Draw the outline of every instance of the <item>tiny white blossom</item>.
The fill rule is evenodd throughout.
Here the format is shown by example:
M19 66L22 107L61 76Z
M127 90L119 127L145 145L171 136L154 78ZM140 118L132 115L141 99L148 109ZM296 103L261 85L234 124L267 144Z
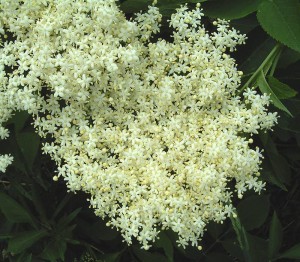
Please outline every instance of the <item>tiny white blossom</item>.
M26 110L33 116L35 129L42 138L51 137L52 141L43 144L42 150L49 155L57 165L57 175L52 177L55 182L62 176L70 191L83 190L91 195L89 201L96 215L109 220L108 225L118 229L129 245L135 237L146 250L157 237L161 229L171 229L179 235L178 244L184 247L190 244L201 250L200 242L207 224L211 221L222 222L235 213L231 200L233 193L228 187L229 181L236 181L235 191L240 199L249 188L259 192L265 187L258 177L262 156L261 150L252 148L252 140L245 138L245 134L254 134L263 129L271 129L276 122L277 114L268 112L269 97L258 93L252 89L247 89L241 97L236 95L241 82L241 74L229 53L245 41L246 37L230 27L228 22L219 19L212 23L216 28L215 32L209 34L201 20L203 14L199 4L192 11L184 4L171 17L169 24L174 29L172 42L161 39L154 40L154 36L159 32L162 16L154 5L150 6L147 12L136 14L133 20L128 21L114 0L64 1L47 0L43 1L31 0L26 1L0 0L1 9L0 30L2 36L6 29L16 36L16 41L4 42L0 52L0 125L0 138L7 139L8 133L3 124L18 110ZM4 172L13 157L6 155L0 157L0 171ZM5 73L5 66L13 66L13 73Z

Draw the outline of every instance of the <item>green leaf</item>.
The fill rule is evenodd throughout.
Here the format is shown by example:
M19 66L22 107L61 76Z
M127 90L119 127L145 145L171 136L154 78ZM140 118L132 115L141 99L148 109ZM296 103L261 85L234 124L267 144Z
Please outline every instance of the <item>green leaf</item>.
M187 2L188 1L182 0L173 1L175 0L170 0L165 2L158 1L157 7L158 5L159 9L159 10L162 15L166 17L170 17L174 12L175 14L176 8L179 8L180 6L181 5Z
M251 230L260 227L265 221L268 215L270 206L269 197L265 195L255 195L248 197L240 202L237 208L240 220L242 224L246 230Z
M133 252L138 259L142 262L150 262L157 261L164 262L168 262L168 259L164 256L159 253L155 252L149 252L144 250L139 247L135 246L132 247Z
M15 261L18 262L32 262L33 261L32 256L32 254L28 254L24 253L23 256L20 257L19 260Z
M221 234L222 233L224 232L224 228L226 227L224 223L222 224L211 221L211 222L207 224L206 228L208 232L214 239L218 239L218 238Z
M168 237L164 232L161 232L159 235L159 240L158 238L154 244L154 246L155 246L159 248L163 248L164 252L167 257L169 261L173 261L173 252L174 254L173 246L171 241Z
M221 0L217 1L211 1L203 3L204 14L211 17L216 18L231 19L235 19L244 17L251 13L256 11L258 7L262 0L242 0L238 1L234 0Z
M120 259L120 257L123 252L123 249L122 251L114 253L104 254L102 254L98 256L100 260L98 261L113 262L118 262Z
M194 3L200 3L205 2L210 0L188 0L185 2Z
M241 93L244 89L258 84L258 80L261 78L263 78L266 83L265 76L267 74L271 67L273 67L272 70L274 69L274 64L275 66L280 55L282 47L280 44L276 44L263 61L260 65L250 77L245 84L241 87L240 91Z
M235 19L230 21L230 25L237 30L244 34L248 34L251 31L258 26L259 26L259 24L257 20L255 15L249 15L247 16L239 19Z
M271 165L273 169L273 174L275 174L278 180L281 182L285 184L289 184L291 179L291 173L289 165L286 159L281 155L275 152L268 152L268 158L270 159Z
M47 232L43 230L38 230L40 231L34 230L32 231L27 231L20 233L16 234L13 238L9 239L8 244L8 251L15 254L18 254L30 247L35 243L44 237L47 236Z
M286 251L281 255L280 254L280 258L298 259L300 259L300 243L299 243L295 245L291 248Z
M275 39L300 53L300 5L298 0L288 0L290 1L282 0L266 0L261 3L258 8L257 16L260 23L263 29L271 36Z
M289 109L293 115L300 115L300 99L294 98L290 99L287 99L285 102L286 105L288 105Z
M268 245L266 240L250 234L248 233L247 233L250 249L249 255L251 260L248 261L259 262L264 262L268 261L268 255L267 251Z
M290 115L292 117L293 117L291 113L289 111L278 98L272 90L266 80L263 72L261 71L258 77L257 82L259 88L262 93L267 93L265 94L270 95L271 100L274 105L275 106L280 109L284 111Z
M281 82L277 79L271 76L268 76L267 78L269 85L276 96L280 99L285 99L293 97L297 95L297 91L296 91L290 87L288 85Z
M147 9L148 6L152 4L153 1L149 0L128 0L122 3L121 3L120 7L123 12L128 13L135 13L140 11L143 10Z
M26 253L21 254L16 260L16 262L31 262L33 261L32 256L32 254L29 254L25 252Z
M9 196L3 192L0 192L0 209L8 221L18 223L33 223L32 219L30 215L25 208L22 207L19 203Z
M281 115L278 122L278 126L284 130L290 131L294 133L300 133L300 115L298 115L293 118L282 116Z
M97 236L99 239L107 241L107 240L111 240L115 239L118 235L119 234L117 230L109 227L99 221L99 224L97 221L91 228L92 232L94 232L96 238Z
M41 258L45 259L52 262L56 262L58 259L62 259L60 260L64 261L64 255L66 251L67 245L65 241L59 240L55 240L50 242L46 245L46 246L41 255Z
M286 187L277 177L272 174L274 173L270 171L271 168L269 167L268 169L270 170L263 170L262 175L263 180L271 183L277 186L283 190L286 191L288 191Z
M256 71L257 69L264 61L268 56L275 46L275 41L271 38L269 37L261 43L256 45L256 47L254 51L249 55L247 59L244 60L241 64L239 69L244 72L245 76L246 75L250 74Z
M240 246L243 251L249 251L249 245L247 235L244 226L242 225L240 220L239 217L233 218L234 217L230 217L233 228L235 231L236 232L238 241Z
M32 131L28 132L24 132L18 133L16 134L17 142L24 157L27 163L28 167L32 168L32 167L38 151L39 150L40 140L39 136L34 132Z
M61 239L66 240L66 242L70 242L70 243L72 242L75 244L76 241L75 240L73 241L73 235L74 229L78 226L75 224L73 225L71 225L61 229L56 228L56 229L55 233L58 238Z
M283 233L281 224L277 216L276 212L274 212L270 226L269 237L268 251L268 255L269 259L272 259L278 252L280 248L282 241L282 237Z
M267 154L267 159L265 159L265 162L270 162L270 166L272 167L272 176L277 178L276 179L281 183L288 184L290 183L291 175L290 168L288 163L286 159L279 153L275 144L271 137L268 134L264 133L260 133L259 136L262 142Z
M206 255L206 259L203 261L208 262L221 262L219 261L226 262L232 262L232 259L227 255L223 253L220 253L214 252L212 253L208 253L210 254Z
M285 49L282 53L278 62L278 67L281 68L285 68L295 63L300 60L300 53L295 51L295 50L289 48L285 48Z
M8 120L7 124L14 124L15 132L17 133L21 131L24 127L26 122L28 119L30 115L25 111L17 111L14 116Z
M230 255L239 259L239 261L243 261L244 259L243 253L239 245L237 240L235 239L229 239L221 242L221 243L223 247Z
M1 235L3 234L0 235L0 240L6 240L12 237L10 234Z
M17 193L19 195L23 196L29 200L30 201L32 201L32 195L30 191L26 187L24 184L20 184L18 180L16 181L12 181L12 185L14 189Z
M78 228L79 231L80 229L80 233L86 236L90 239L98 243L102 240L107 241L113 240L114 239L119 235L118 231L107 226L106 225L104 221L100 220L94 223L89 223L85 220L79 218L77 222Z
M58 230L62 230L72 222L77 216L81 210L83 208L78 208L66 216L62 217L58 222L57 224L57 228Z

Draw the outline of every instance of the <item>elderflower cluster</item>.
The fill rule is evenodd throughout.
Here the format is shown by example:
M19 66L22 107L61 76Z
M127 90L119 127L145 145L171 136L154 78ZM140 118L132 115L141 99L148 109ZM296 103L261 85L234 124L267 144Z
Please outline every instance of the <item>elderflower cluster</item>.
M214 22L215 29L211 34L206 30L201 21L203 14L198 4L193 11L182 5L172 16L169 22L174 31L172 41L162 39L154 40L154 34L158 32L162 17L157 7L151 5L146 13L139 13L133 20L127 20L114 0L27 0L1 0L0 31L2 35L6 32L13 35L13 40L5 41L0 49L1 73L1 94L5 100L0 109L3 122L16 110L26 110L33 115L35 128L40 136L48 141L43 144L43 151L51 156L58 166L58 172L54 179L61 177L65 180L70 191L82 190L90 194L89 201L97 216L109 218L108 226L117 228L129 245L135 237L146 250L156 238L160 230L171 229L179 235L178 244L184 247L190 243L197 246L209 221L221 222L235 213L231 201L233 192L228 183L234 180L236 192L240 198L246 190L253 189L258 192L265 186L259 179L262 155L260 149L250 145L254 141L248 136L262 129L270 129L276 121L276 113L267 112L269 97L250 89L246 90L242 96L238 95L242 72L237 71L235 60L228 54L245 41L245 36L230 27L227 21L219 20ZM4 68L11 68L8 72L4 72Z
M4 90L7 82L7 78L5 75L5 69L4 62L5 60L7 65L8 64L9 58L2 55L2 49L0 49L0 102L0 139L4 139L8 138L9 134L9 131L3 126L5 122L11 118L13 113L11 109L8 105L8 98L6 92L2 90ZM0 155L0 172L3 173L6 171L7 166L11 164L13 160L12 156L8 154L4 154L6 155ZM0 28L0 33L2 33L3 29L1 31L1 26ZM1 45L1 41L0 39L0 43Z

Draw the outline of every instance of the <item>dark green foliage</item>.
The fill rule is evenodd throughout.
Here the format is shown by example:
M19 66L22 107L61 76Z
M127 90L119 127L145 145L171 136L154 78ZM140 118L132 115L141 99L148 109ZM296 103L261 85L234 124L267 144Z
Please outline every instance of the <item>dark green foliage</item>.
M244 17L251 13L256 11L258 7L258 5L263 1L261 0L243 0L239 1L233 0L220 0L216 1L207 1L203 4L204 12L209 16L215 18L232 19L236 19Z
M300 48L299 44L300 38L300 4L298 0L264 0L259 6L257 14L258 19L260 23L264 30L274 38L282 43L295 50L300 52Z
M55 170L54 164L40 152L41 141L34 131L29 114L22 112L16 112L15 116L6 123L11 135L9 139L0 141L0 153L11 153L14 157L14 161L5 174L0 174L0 246L1 250L0 261L18 262L41 261L101 261L114 262L139 261L144 262L151 261L197 261L214 262L245 261L249 262L282 261L280 262L300 260L300 99L299 95L300 85L300 11L298 0L212 0L206 1L158 0L158 5L164 16L163 23L177 7L186 2L192 7L200 1L207 16L203 20L209 25L217 17L228 19L233 19L232 24L248 36L247 43L234 54L240 69L244 72L242 88L257 87L260 91L270 93L273 105L270 109L279 111L280 117L273 132L259 134L255 138L257 145L264 149L263 169L261 171L263 180L267 182L266 190L260 195L253 192L247 193L242 200L234 198L234 202L237 209L237 217L229 219L223 224L209 223L203 239L201 252L195 246L184 249L177 246L175 233L168 231L160 233L160 237L150 250L145 251L135 242L129 247L125 244L117 231L106 226L106 222L95 216L85 200L89 197L83 193L68 193L63 181L55 183L52 180ZM119 1L121 8L130 16L136 11L145 10L152 1L140 0ZM164 25L161 35L169 39L168 32Z
M281 224L277 216L276 212L274 212L271 222L269 232L268 254L269 259L271 259L273 258L278 254L280 247L282 243L282 233L283 233Z
M26 231L18 233L16 233L13 237L8 240L8 249L7 247L8 252L12 253L13 254L18 254L22 252L33 245L44 237L47 236L47 232L43 230L33 230L29 231Z
M6 219L11 222L18 223L31 223L33 222L31 216L24 207L23 207L16 201L8 195L3 192L0 192L0 197L1 201L0 204L0 208Z
M269 214L270 203L269 200L269 196L265 195L254 195L247 198L246 198L240 202L237 206L237 208L238 214L242 224L246 230L251 230L260 227L265 221ZM251 210L251 212L248 211Z

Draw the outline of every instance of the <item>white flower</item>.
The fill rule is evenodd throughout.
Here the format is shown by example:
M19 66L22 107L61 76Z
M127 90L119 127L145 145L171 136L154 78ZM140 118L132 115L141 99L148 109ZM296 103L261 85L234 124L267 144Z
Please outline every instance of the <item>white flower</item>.
M134 236L147 250L156 238L160 230L169 228L179 234L178 244L184 246L191 244L197 247L209 220L221 222L234 213L231 201L232 194L227 183L235 179L237 195L241 198L246 190L262 191L264 185L258 178L262 155L259 149L253 149L243 135L255 133L262 129L270 129L276 122L276 113L267 112L269 97L248 89L243 93L244 100L236 95L241 81L241 75L229 53L245 41L245 36L230 28L227 21L216 20L217 31L211 34L206 31L201 21L203 14L199 6L194 10L188 10L188 6L183 6L171 17L170 24L174 31L172 41L150 39L159 32L161 16L157 7L151 5L147 12L138 14L129 22L113 0L65 1L44 1L28 0L24 5L16 1L0 0L1 8L0 28L6 28L17 37L17 41L4 44L0 54L0 102L1 124L8 120L14 110L26 110L33 115L35 128L41 137L52 137L53 141L43 145L43 152L48 153L58 166L54 181L63 176L70 191L83 190L91 195L89 201L96 214L102 218L108 217L110 225L117 228L130 245ZM12 160L8 155L0 157L0 170L4 170ZM13 73L5 75L4 67L15 65ZM0 131L0 138L7 138L7 133L3 127Z
M4 173L7 167L7 166L11 164L13 160L13 157L11 155L7 155L8 154L4 155L1 155L0 158L0 172Z

